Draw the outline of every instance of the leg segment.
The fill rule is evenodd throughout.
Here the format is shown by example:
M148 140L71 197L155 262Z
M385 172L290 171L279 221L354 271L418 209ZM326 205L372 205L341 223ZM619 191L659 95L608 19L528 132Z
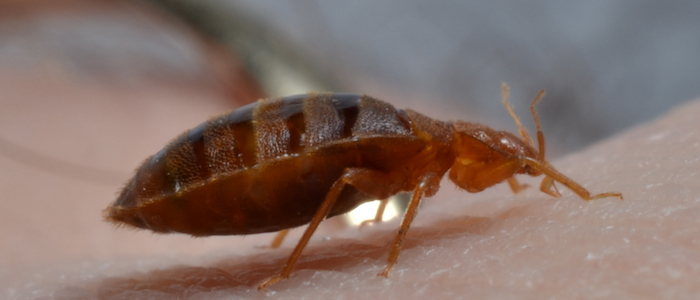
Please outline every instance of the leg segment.
M529 188L529 185L527 184L519 184L515 177L512 177L508 178L508 183L513 193L519 193L519 192L528 188Z
M388 204L389 199L387 198L386 198L382 200L381 199L374 218L375 219L366 220L362 221L359 226L361 228L367 225L372 224L380 223L382 221L384 212Z
M270 246L270 248L278 248L281 244L288 233L289 231L289 229L286 229L279 231L275 238Z
M440 177L434 173L426 173L421 179L421 180L415 189L406 212L394 241L392 247L388 260L388 264L382 272L377 275L380 276L387 277L393 266L396 262L401 249L401 246L403 242L410 225L417 214L418 208L424 195L433 195L439 187Z
M333 184L321 205L315 214L284 267L278 274L266 279L258 285L258 289L261 290L275 283L288 278L292 270L296 264L303 250L320 223L327 217L337 200L346 185L351 185L366 194L375 196L378 198L385 198L394 193L399 192L395 187L395 177L374 170L353 168L346 170L340 178Z
M540 187L540 191L541 191L554 197L560 197L561 195L558 190L554 184L554 180L552 177L546 176L545 177L542 181Z

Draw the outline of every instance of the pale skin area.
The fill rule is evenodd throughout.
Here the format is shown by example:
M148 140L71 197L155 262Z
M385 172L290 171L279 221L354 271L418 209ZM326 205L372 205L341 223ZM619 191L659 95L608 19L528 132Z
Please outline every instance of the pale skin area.
M222 96L199 90L175 90L158 87L125 93L116 88L77 86L64 82L44 82L45 87L39 92L14 80L2 80L1 137L29 147L62 159L117 172L115 182L98 183L67 177L0 155L0 244L0 298L87 299L98 297L105 299L239 298L332 299L336 298L369 299L455 298L474 299L644 299L688 299L700 296L700 128L700 102L696 101L593 146L551 162L553 166L593 192L621 192L626 200L600 199L587 203L559 184L563 197L555 199L533 188L514 195L505 183L478 194L457 191L453 184L443 180L441 191L433 198L426 199L407 236L399 259L388 279L376 276L385 266L390 246L399 224L397 219L360 230L352 228L338 230L333 219L322 223L289 279L257 292L256 284L281 269L302 231L293 230L279 249L260 249L273 240L273 234L192 239L184 235L155 235L146 231L118 229L101 220L101 212L140 161L157 150L184 128L190 127L227 108L217 99ZM133 101L130 107L101 107L106 103ZM540 179L518 177L521 182L537 187ZM51 96L58 101L52 105L40 99ZM135 101L146 98L155 101L151 104ZM201 102L186 101L197 96Z

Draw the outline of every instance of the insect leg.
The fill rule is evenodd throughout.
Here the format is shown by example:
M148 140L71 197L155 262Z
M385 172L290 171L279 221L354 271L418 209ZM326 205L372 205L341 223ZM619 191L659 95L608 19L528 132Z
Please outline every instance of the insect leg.
M380 223L382 220L384 212L388 204L389 199L387 198L383 198L385 199L380 200L380 202L375 215L374 219L365 220L360 223L360 228L361 228L367 225L375 223Z
M395 238L388 260L388 264L382 272L377 275L387 277L393 266L396 262L403 242L406 234L410 226L417 213L421 201L426 194L431 195L435 193L439 187L440 178L436 173L429 172L424 175L415 189L412 197L399 229L398 233Z
M393 177L381 172L368 169L351 168L345 170L343 174L331 187L325 199L321 204L282 270L278 274L266 279L258 285L258 289L261 290L275 283L288 278L303 250L320 223L326 218L335 204L345 185L350 185L354 186L359 190L369 195L375 196L379 198L385 198L399 190L394 185Z
M558 190L554 184L554 180L552 177L546 176L545 177L542 181L540 187L540 191L541 191L554 197L560 197L561 195Z
M275 237L270 247L274 249L279 247L288 233L289 231L289 229L284 229L280 231L279 231L277 235Z
M521 191L530 187L528 184L519 184L515 177L512 177L508 178L508 183L513 193L518 193Z
M527 165L534 169L540 171L546 176L541 185L548 189L548 186L553 184L553 181L557 181L566 186L583 199L587 201L599 198L616 197L622 200L623 198L621 194L616 192L609 192L592 195L583 187L571 179L560 173L550 166L528 157L520 157L520 161L522 165Z

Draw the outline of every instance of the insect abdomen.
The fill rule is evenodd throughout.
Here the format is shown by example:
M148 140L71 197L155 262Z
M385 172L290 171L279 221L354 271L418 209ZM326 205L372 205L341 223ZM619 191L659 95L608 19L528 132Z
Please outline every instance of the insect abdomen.
M184 133L161 151L144 162L107 214L109 219L159 231L169 231L169 228L156 228L142 217L146 206L158 201L176 201L191 190L196 189L200 199L217 199L218 206L227 206L234 211L262 205L260 214L264 213L265 201L321 201L331 183L337 178L344 168L362 164L361 153L354 147L336 146L340 143L354 143L370 137L411 137L412 130L404 112L395 109L386 103L363 95L320 93L264 100L214 118ZM286 184L291 197L297 188L298 197L313 194L312 199L271 199L285 195L255 196L246 196L236 189L216 185L222 180L229 182L234 176L239 181L267 181L269 185ZM282 162L291 163L291 173L297 172L301 177L305 168L311 168L317 175L336 178L324 178L322 182L308 183L299 176L296 183L283 183L281 179L263 178ZM322 162L322 155L309 155L310 151L318 151L327 148L342 152L331 161L339 163L334 167L322 167L332 162ZM182 218L194 218L199 207L187 208L190 215ZM318 191L310 191L308 184L319 185ZM385 156L377 155L378 160L383 160ZM225 205L225 201L238 202ZM239 221L250 225L248 221Z

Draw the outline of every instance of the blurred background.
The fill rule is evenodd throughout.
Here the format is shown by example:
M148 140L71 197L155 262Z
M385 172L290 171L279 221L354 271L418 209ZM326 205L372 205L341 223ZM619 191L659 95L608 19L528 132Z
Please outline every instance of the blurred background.
M157 151L180 132L204 121L207 117L268 96L279 96L322 90L370 94L402 108L410 108L442 120L462 119L514 131L515 126L500 101L502 81L511 86L511 100L527 127L534 127L527 107L540 89L547 89L547 96L537 107L547 139L550 158L573 152L631 126L651 120L674 105L700 97L700 1L663 2L648 0L593 1L379 1L155 0L147 1L69 0L42 1L0 0L0 251L0 279L9 280L17 266L57 260L125 254L173 252L187 237L160 237L156 244L150 234L118 231L100 221L99 211L107 205L141 160ZM199 248L216 247L229 243L216 239L197 239ZM132 246L146 244L147 250Z
M662 3L655 1L568 2L564 1L533 1L515 4L504 1L442 1L427 3L420 1L359 1L330 3L321 1L222 1L218 0L84 1L6 1L0 25L0 67L6 72L59 73L85 83L146 85L154 81L215 86L228 91L234 106L252 101L263 95L279 96L315 90L328 90L371 94L401 107L411 107L440 118L473 120L499 127L514 128L500 102L500 82L511 85L512 99L526 124L532 125L527 106L539 89L547 89L548 95L538 108L554 156L573 151L630 126L648 120L678 103L700 96L700 59L696 56L700 47L700 4L693 0Z
M525 120L530 121L526 107L539 89L546 89L549 95L538 108L554 155L575 150L631 125L646 121L676 104L700 95L699 74L700 22L696 16L700 11L700 4L693 1L662 3L651 1L570 2L562 1L530 1L524 4L505 1L441 1L427 3L423 1L359 1L330 3L321 1L231 1L154 1L172 9L245 54L250 70L259 70L267 59L257 48L250 49L251 38L265 42L264 48L286 53L291 70L310 71L321 86L310 85L317 88L369 93L397 104L435 111L434 115L450 118L464 118L490 124L513 127L499 100L501 82L507 82L512 88L512 98ZM265 85L267 92L286 95L283 82L298 77L285 73ZM216 12L196 15L192 12Z

